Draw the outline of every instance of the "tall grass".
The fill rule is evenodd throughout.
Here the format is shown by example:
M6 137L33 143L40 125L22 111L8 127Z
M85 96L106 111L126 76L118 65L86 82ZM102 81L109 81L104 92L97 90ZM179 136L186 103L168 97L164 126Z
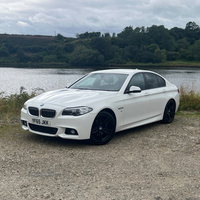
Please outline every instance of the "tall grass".
M192 90L188 92L189 91L187 91L182 87L181 86L180 93L180 102L179 111L195 111L199 112L200 110L200 94L198 93L196 93Z
M4 93L0 93L0 120L3 120L14 117L18 117L20 113L20 111L23 106L24 102L36 95L32 94L30 95L26 93L16 94L12 94L9 96L5 96L4 98Z

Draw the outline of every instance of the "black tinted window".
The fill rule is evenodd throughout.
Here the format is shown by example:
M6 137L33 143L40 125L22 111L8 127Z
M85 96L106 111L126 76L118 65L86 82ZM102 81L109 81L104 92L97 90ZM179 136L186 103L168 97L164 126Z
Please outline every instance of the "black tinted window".
M166 82L165 81L162 77L158 76L157 76L159 83L160 88L161 87L165 87L166 86Z
M146 81L147 81L147 85L148 89L159 88L157 87L162 87L166 86L165 80L161 77L155 74L151 73L145 73Z
M145 73L145 76L147 81L147 85L148 89L158 88L159 87L159 83L157 78L155 74L151 73Z

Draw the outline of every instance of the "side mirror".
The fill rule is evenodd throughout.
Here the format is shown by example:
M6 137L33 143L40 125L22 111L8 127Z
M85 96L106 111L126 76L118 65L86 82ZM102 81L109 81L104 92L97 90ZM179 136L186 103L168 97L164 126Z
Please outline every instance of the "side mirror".
M131 86L128 92L126 93L140 93L141 92L141 88L136 86Z

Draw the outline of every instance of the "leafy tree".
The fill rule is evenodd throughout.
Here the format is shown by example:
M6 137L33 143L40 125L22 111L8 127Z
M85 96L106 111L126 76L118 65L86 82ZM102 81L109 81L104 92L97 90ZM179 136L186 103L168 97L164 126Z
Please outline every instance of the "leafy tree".
M191 47L190 45L189 53L187 58L190 58L188 59L193 60L200 61L200 53L199 55L200 49L200 40L196 41Z
M56 55L48 55L44 57L43 60L44 63L50 63L57 62L57 60Z
M174 61L178 60L180 56L179 52L167 52L167 60L170 61Z
M126 45L126 40L123 38L116 37L112 37L111 39L111 43L112 45L116 45L120 48L124 48Z
M8 57L10 55L8 50L5 46L1 46L3 47L0 47L0 57Z
M104 57L96 50L90 49L84 46L79 46L74 49L74 50L71 54L69 59L69 63L76 66L93 66L102 65L104 61Z
M150 45L146 48L151 52L153 53L158 49L160 49L158 45L154 43Z
M107 60L112 59L112 55L113 55L111 51L111 42L110 38L92 38L90 44L90 46L93 48L91 49L98 50L98 52L104 56L105 60Z
M190 30L191 31L196 31L197 30L198 31L199 30L199 26L194 22L191 22L191 21L187 23L185 29L186 31Z
M175 48L175 42L174 38L170 35L168 29L167 29L163 26L159 26L153 25L152 27L148 28L148 36L151 38L153 42L151 43L155 43L159 45L160 49L164 49L168 50L168 51L176 49Z
M198 40L200 37L200 29L198 25L194 22L188 22L186 25L185 30L186 36L189 38L190 44L194 44L195 40Z
M64 41L64 36L63 36L59 33L58 35L57 33L56 39L59 41Z
M75 47L76 46L72 43L66 43L64 47L64 51L68 53L74 52L73 51Z
M162 62L166 62L167 57L166 52L166 50L162 50L158 49L154 52L155 58L154 62L158 63Z
M20 62L29 62L30 60L30 58L24 54L23 50L21 49L19 49L17 53L17 61Z
M136 60L136 56L140 50L137 46L132 45L128 45L130 46L125 46L127 47L123 48L122 53L122 58L127 61L134 61Z
M46 51L46 47L37 45L31 45L33 46L24 47L23 50L33 53L39 53L45 51Z
M180 40L184 38L185 36L185 30L180 28L175 27L169 30L169 34L176 40Z
M113 32L112 37L116 37L116 33L114 33Z
M102 37L110 38L111 36L109 32L107 32L103 34Z
M86 32L82 34L76 34L76 37L80 39L86 39L90 38L99 37L101 36L101 33L99 32L92 32L88 33L90 32Z
M136 54L134 58L134 62L141 63L150 63L154 62L154 54L148 51L144 50L145 51L140 51Z
M187 48L191 45L190 44L187 40L187 38L185 38L178 40L176 43L176 50L179 51L179 49L189 49Z
M117 34L118 37L123 38L127 38L132 36L133 32L133 27L131 26L127 27L125 27L123 31L121 33Z

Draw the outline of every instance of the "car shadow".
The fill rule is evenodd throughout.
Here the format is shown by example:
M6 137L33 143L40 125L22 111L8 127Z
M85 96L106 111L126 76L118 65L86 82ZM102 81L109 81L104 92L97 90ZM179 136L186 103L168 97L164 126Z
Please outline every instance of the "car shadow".
M94 145L89 142L89 140L74 140L64 139L57 137L49 137L35 134L28 132L26 132L26 140L39 144L44 145L52 146L56 147L57 146L62 147L60 146L67 147L74 147L93 146L100 146L98 145ZM146 136L148 130L153 128L159 125L163 125L162 124L161 122L157 122L153 123L137 127L115 133L115 134L111 141L107 144L105 145L108 145L112 143L117 143L121 141L122 140L126 140L128 136L129 137L138 136L142 137L144 135Z
M146 136L146 131L147 131L157 126L162 125L162 123L160 122L156 122L152 123L149 124L145 125L144 125L129 129L115 133L114 140L115 138L118 139L122 139L124 137L135 136L139 135L141 136L145 134Z
M90 141L84 140L75 140L63 139L59 137L51 137L39 135L33 133L27 132L26 140L28 140L35 143L42 145L55 146L55 147L57 146L61 147L59 146L68 146L66 147L72 146L70 147L77 146L81 146L90 145L89 142Z

